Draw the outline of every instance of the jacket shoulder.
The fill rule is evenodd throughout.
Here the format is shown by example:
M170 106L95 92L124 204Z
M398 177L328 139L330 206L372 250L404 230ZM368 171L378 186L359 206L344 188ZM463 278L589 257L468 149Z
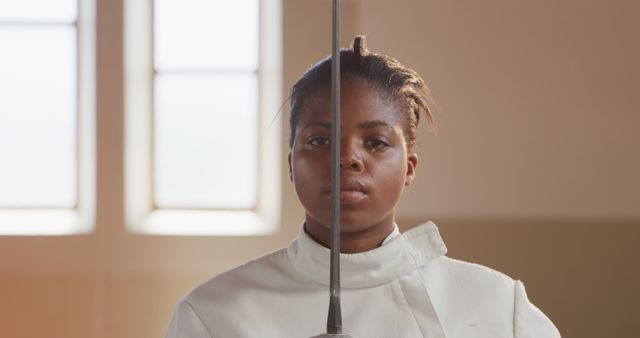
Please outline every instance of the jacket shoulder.
M486 266L459 260L444 256L437 261L445 278L449 278L451 282L459 286L463 286L471 288L486 288L495 289L506 288L510 293L514 292L515 280L507 275L501 272Z

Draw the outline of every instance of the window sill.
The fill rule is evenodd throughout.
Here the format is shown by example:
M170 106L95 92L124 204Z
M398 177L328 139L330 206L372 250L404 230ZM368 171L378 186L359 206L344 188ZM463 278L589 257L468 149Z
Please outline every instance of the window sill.
M237 236L266 235L274 233L279 228L275 221L253 211L208 211L186 210L154 210L148 216L136 222L129 222L128 231L134 233L150 235L208 236Z
M20 210L14 209L0 210L0 236L57 236L87 234L93 230L93 225L92 218L75 210L35 209Z

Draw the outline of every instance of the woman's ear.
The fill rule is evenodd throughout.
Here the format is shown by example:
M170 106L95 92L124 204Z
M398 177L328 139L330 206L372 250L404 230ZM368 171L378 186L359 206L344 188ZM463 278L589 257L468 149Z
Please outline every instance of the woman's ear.
M407 170L405 178L405 186L409 186L411 183L415 175L415 171L418 164L418 158L417 154L411 153L409 155L408 153L407 164Z
M293 182L292 170L291 163L291 152L289 152L288 157L289 174L289 178L290 182Z

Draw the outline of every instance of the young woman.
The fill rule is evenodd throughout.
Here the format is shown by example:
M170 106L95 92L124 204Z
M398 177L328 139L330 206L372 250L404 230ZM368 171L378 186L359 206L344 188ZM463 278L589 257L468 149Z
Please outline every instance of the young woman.
M362 38L356 37L352 50L341 50L341 193L341 258L342 310L344 331L353 337L508 338L548 338L560 336L551 321L527 299L522 283L483 266L457 261L445 256L446 248L434 224L430 221L400 235L395 222L396 207L404 188L412 183L418 162L415 150L417 125L422 113L430 123L432 118L427 105L427 88L421 77L392 58L367 52ZM290 179L305 210L305 219L296 239L286 247L217 276L192 291L178 303L166 337L310 337L324 332L328 300L330 204L330 150L331 138L330 79L331 59L327 58L310 68L293 87L291 98L289 157Z

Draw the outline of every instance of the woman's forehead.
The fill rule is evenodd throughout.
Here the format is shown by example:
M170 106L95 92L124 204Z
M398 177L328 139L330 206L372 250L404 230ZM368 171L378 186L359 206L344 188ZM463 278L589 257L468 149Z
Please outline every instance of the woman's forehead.
M350 80L343 80L341 84L341 95L340 99L341 115L341 123L357 126L364 124L374 124L377 126L394 126L401 123L403 115L401 109L384 95L381 90L369 84L367 81L359 79L354 79ZM312 97L302 110L299 122L302 127L309 124L327 123L331 123L331 96L329 90L325 89L320 91Z

